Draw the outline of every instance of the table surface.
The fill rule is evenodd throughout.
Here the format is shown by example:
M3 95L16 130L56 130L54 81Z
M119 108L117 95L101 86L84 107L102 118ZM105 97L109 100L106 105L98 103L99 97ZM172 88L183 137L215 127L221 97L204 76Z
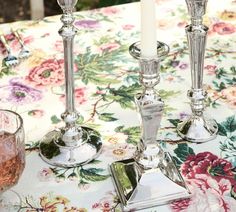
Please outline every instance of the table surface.
M78 30L75 40L74 54L75 60L75 102L77 109L81 114L80 121L82 125L92 127L101 133L103 141L103 149L101 155L90 164L74 168L64 168L52 167L41 160L38 153L39 140L49 131L63 125L60 116L65 110L63 54L62 40L57 32L61 26L60 16L48 17L41 21L27 21L0 25L1 29L7 34L7 39L15 55L19 52L20 46L16 39L9 32L10 28L19 28L25 43L32 50L32 56L11 70L2 65L0 75L0 107L16 111L23 117L26 135L26 167L18 184L13 188L22 198L22 211L74 211L120 211L115 191L108 170L108 164L114 161L131 157L140 136L139 122L133 99L140 87L138 76L138 63L128 54L128 47L140 38L140 24L139 3L132 3L113 7L75 13L75 25ZM176 134L175 127L177 122L185 118L190 112L189 100L186 94L191 85L191 81L188 52L184 27L189 23L185 2L176 0L158 0L156 5L157 11L157 39L170 45L170 53L161 64L161 82L156 87L166 104L165 113L157 136L165 150L170 152L176 161L193 194L192 198L154 209L149 209L145 211L236 211L236 174L235 170L236 162L236 69L235 65L236 33L236 2L232 0L209 1L207 13L203 20L209 28L209 32L204 70L204 84L208 93L206 113L217 120L219 127L219 132L217 138L204 144L198 145L185 142ZM1 45L1 57L5 55Z

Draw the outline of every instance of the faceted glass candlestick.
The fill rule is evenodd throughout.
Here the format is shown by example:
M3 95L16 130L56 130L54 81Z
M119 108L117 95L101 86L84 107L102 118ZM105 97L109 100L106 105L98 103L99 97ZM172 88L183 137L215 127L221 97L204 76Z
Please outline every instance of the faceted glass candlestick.
M177 199L188 198L190 193L182 177L174 163L169 153L163 151L156 139L158 128L159 128L163 112L164 103L159 95L153 87L158 84L160 79L159 75L160 63L161 58L162 58L168 54L169 50L168 46L163 43L159 42L157 44L157 58L142 58L140 54L140 43L133 44L130 48L130 52L133 57L139 60L140 66L140 81L144 88L142 93L136 95L135 99L141 121L141 130L142 132L141 139L138 144L136 152L133 158L112 163L110 167L115 186L120 199L123 211L128 211L138 209L146 208L169 203L169 202Z
M203 78L204 58L206 42L208 28L202 24L202 17L205 13L206 8L207 0L186 0L187 5L189 12L191 16L191 24L186 27L186 31L188 42L190 55L191 73L192 85L192 89L188 91L188 97L190 98L191 102L192 115L186 120L178 125L177 130L178 134L183 138L191 142L200 143L215 139L218 129L217 123L212 119L209 118L204 115L205 104L204 104L207 94L203 87Z
M59 32L63 39L64 51L65 82L66 92L66 110L61 116L65 123L65 127L53 131L44 136L40 144L40 154L43 159L47 162L52 165L66 167L74 167L83 164L87 163L96 158L101 151L102 143L98 132L90 128L79 126L77 122L79 118L79 113L75 110L74 101L74 93L73 48L73 40L76 33L75 29L73 25L74 20L73 13L73 9L76 4L77 0L58 0L58 3L63 10L63 14L61 18L63 25Z

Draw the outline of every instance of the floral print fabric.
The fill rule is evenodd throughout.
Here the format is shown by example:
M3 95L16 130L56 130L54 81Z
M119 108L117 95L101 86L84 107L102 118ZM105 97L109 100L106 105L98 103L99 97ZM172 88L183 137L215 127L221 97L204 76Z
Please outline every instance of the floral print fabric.
M34 212L39 211L52 212L101 211L106 212L115 210L121 211L118 199L107 166L114 161L132 157L140 137L140 126L134 102L134 97L142 88L139 81L139 69L138 62L129 55L128 49L130 45L140 39L140 10L139 3L132 3L123 5L76 13L74 25L78 29L74 41L75 106L80 113L78 122L82 125L93 128L101 133L103 142L103 149L101 154L97 159L86 165L73 168L61 168L51 166L42 161L38 154L39 141L47 132L64 125L60 117L65 109L64 64L62 39L57 32L61 28L60 16L48 17L41 21L32 21L18 22L1 26L8 42L14 54L19 52L20 46L16 39L10 32L11 27L18 28L25 43L31 50L32 56L25 60L21 61L19 65L11 69L2 64L0 75L0 107L16 111L23 117L26 135L26 167L18 185L13 188L22 198L21 211ZM190 22L185 2L174 0L156 0L158 40L167 43L170 47L170 53L162 62L160 71L161 81L156 87L165 102L165 111L157 139L165 150L170 152L189 187L193 195L189 200L175 201L168 205L143 211L162 211L211 212L236 211L236 85L236 68L235 64L236 52L236 15L235 11L236 1L230 0L208 1L207 13L204 17L204 23L209 27L204 69L204 87L208 93L206 113L217 121L219 129L217 138L209 142L199 145L189 143L180 138L175 131L177 123L185 118L191 113L187 96L187 90L191 88L191 79L188 49L184 27ZM0 49L2 60L5 50L1 44ZM13 202L7 211L15 211Z

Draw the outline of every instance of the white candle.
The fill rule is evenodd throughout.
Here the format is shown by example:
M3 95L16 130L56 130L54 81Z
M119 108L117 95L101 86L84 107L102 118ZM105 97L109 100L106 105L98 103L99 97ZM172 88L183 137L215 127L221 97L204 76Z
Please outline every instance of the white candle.
M157 55L157 51L156 32L156 21L155 4L155 0L141 0L141 53L142 57L146 57L149 58L154 57Z
M31 17L31 19L35 20L42 19L44 16L44 1L42 0L30 0Z

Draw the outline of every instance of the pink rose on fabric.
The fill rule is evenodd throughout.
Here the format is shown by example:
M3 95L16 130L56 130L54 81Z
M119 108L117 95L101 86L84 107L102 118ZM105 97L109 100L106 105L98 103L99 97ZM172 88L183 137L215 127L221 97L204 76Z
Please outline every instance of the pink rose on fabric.
M213 65L207 65L203 68L206 70L207 70L207 74L210 75L215 75L216 74L215 69L216 71L217 66Z
M96 93L98 95L102 95L106 94L106 91L104 90L97 90Z
M199 174L201 175L196 175L196 179L190 180L188 182L190 190L194 193L190 199L171 202L171 207L174 212L198 212L207 211L228 212L235 211L236 207L236 203L234 199L230 197L229 193L231 186L230 181L222 178L218 183L215 179L210 178L204 174Z
M6 40L10 41L14 40L14 36L15 37L13 33L8 33L10 34L6 34L5 37Z
M221 96L220 92L217 91L209 85L207 87L206 85L206 90L209 96L210 96L214 99L222 98L221 97Z
M76 103L81 105L82 104L86 102L87 100L85 98L85 89L87 88L82 87L84 88L79 88L75 89L74 94L75 92L75 101Z
M229 87L221 91L222 96L223 96L230 105L231 106L233 107L231 108L236 108L236 86L231 86L233 87Z
M190 203L191 200L189 199L182 199L184 200L176 201L172 202L171 205L171 209L175 212L180 212L185 210L189 207Z
M236 180L233 178L235 177L233 171L232 173L233 168L232 164L228 161L218 157L215 155L209 152L204 152L196 155L190 155L181 167L181 172L186 179L190 179L192 180L197 179L200 175L204 175L208 177L209 179L213 179L219 182L223 179L228 179L231 184L235 192L236 186ZM200 184L200 185L205 187L208 188L211 186L207 184L207 180L203 180Z
M82 88L77 88L74 90L75 104L77 105L81 105L85 103L87 101L85 97L86 96L85 93L86 88L84 87L80 87ZM61 101L65 102L65 95L63 95L60 97Z
M236 181L233 179L234 175L232 171L232 164L226 160L219 158L215 155L209 152L205 152L195 155L190 155L181 167L181 171L183 175L185 178L190 179L195 179L197 174L204 174L217 180L219 182L222 178L229 179L232 184L236 184Z
M106 51L110 52L115 50L119 48L120 46L120 44L116 43L109 43L107 44L103 44L99 47L101 51Z
M29 74L26 78L26 80L30 82L32 84L39 87L46 86L53 86L62 85L64 82L64 60L62 59L58 60L54 59L49 59L43 62L39 65L30 70Z
M234 33L236 31L236 27L233 25L229 23L221 22L219 22L215 24L212 27L212 31L217 33L221 35L225 35Z
M134 28L134 25L128 24L124 25L121 27L125 30L130 30Z
M107 192L104 198L100 199L99 202L94 203L92 206L92 210L94 210L99 211L97 210L104 212L111 212L113 207L117 204L118 200L117 201L116 194L114 192L110 191L111 192Z
M55 178L55 176L53 172L50 168L44 168L39 172L38 173L38 177L40 181L44 182L49 181Z
M230 196L230 192L233 187L236 183L234 179L234 174L232 171L232 164L229 162L216 156L209 152L204 152L196 155L190 155L181 167L181 171L186 180L189 188L192 192L192 196L189 200L185 200L175 201L171 203L171 207L174 212L197 212L208 211L227 212L236 211L236 203L234 199Z
M114 7L104 7L106 8L102 8L101 11L103 14L108 15L113 15L119 13L120 10L118 8Z
M21 46L17 38L14 38L14 39L11 44L12 49L16 51L20 50L21 48ZM31 36L23 37L21 34L21 37L23 41L26 46L31 43L33 42L34 38L35 37Z
M13 34L14 33L10 33L10 34L5 35L5 39L9 42L10 48L15 51L16 51L20 50L21 46L18 40ZM34 40L34 37L33 36L29 36L25 37L22 35L20 35L22 40L23 40L24 44L26 44L26 45L30 43ZM1 51L0 49L1 52L5 52L6 50L2 43L0 43L0 47Z

